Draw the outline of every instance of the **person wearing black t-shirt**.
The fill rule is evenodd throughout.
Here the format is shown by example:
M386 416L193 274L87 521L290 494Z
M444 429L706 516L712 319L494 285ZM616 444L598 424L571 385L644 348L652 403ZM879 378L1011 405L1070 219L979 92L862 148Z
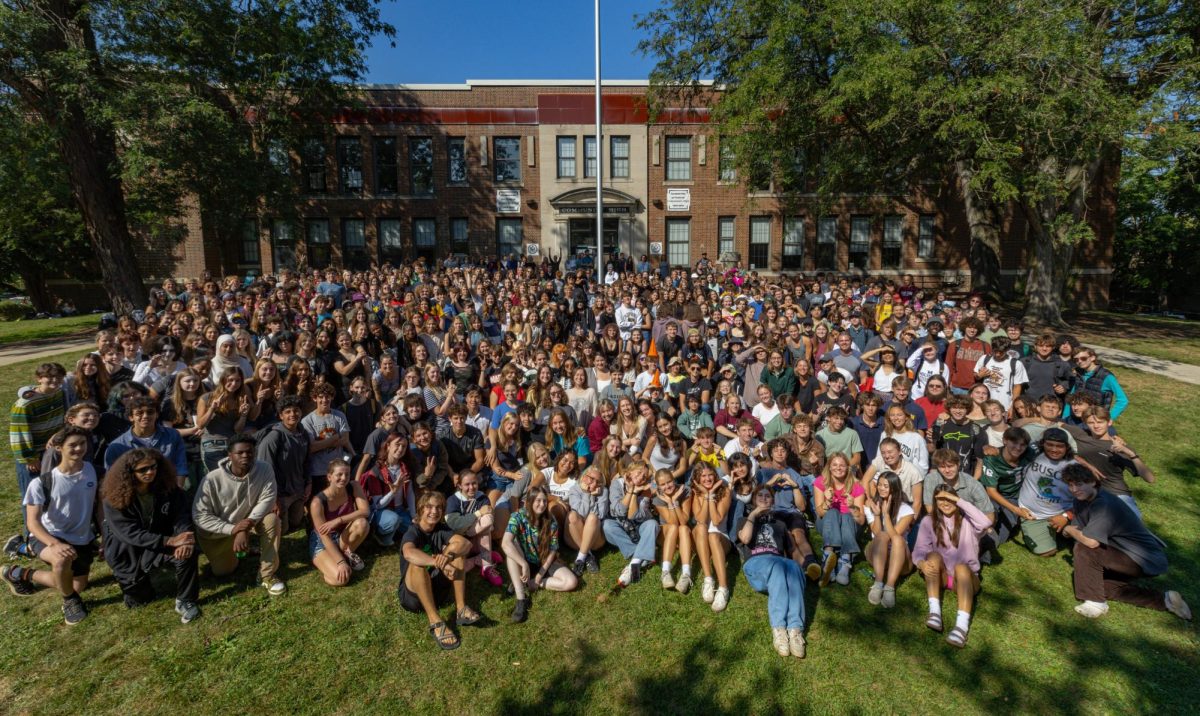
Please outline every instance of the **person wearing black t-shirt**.
M701 404L701 411L712 414L711 398L713 391L713 383L702 374L703 367L701 358L694 356L689 361L687 367L687 377L680 381L678 388L678 400L680 413L686 409L686 401L689 396L696 396Z
M665 326L663 335L657 339L656 344L660 371L666 374L669 361L681 352L684 342L678 331L678 323L670 322Z
M401 607L407 611L417 613L424 611L428 619L430 634L443 650L456 649L461 641L440 617L437 604L439 599L444 599L447 591L452 590L456 607L456 624L461 627L478 624L483 616L466 604L465 558L472 547L467 539L454 533L444 520L446 504L446 497L439 492L429 491L421 495L417 502L417 519L408 529L401 541L398 597Z
M445 450L450 471L452 477L467 469L477 474L484 469L485 463L484 439L480 431L466 422L468 411L466 405L460 403L450 406L448 411L449 429L439 440Z
M773 645L780 655L803 658L807 652L803 634L805 617L804 606L804 579L799 565L788 556L791 552L791 541L787 521L781 513L773 510L774 498L772 488L766 484L756 487L751 496L752 509L739 526L737 536L749 555L743 565L743 571L751 588L768 595L767 609L773 637Z

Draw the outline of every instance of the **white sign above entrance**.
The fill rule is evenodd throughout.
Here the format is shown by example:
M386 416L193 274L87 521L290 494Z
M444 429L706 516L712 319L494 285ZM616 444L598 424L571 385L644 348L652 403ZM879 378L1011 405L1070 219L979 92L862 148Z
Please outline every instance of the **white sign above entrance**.
M666 198L666 211L690 211L690 188L668 188Z
M497 189L496 208L497 213L503 214L508 213L521 213L521 201L519 189Z

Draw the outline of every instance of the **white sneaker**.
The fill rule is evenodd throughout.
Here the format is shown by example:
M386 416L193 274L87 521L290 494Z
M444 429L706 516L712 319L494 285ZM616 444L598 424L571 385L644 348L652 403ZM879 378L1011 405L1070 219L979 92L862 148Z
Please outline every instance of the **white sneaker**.
M836 574L835 581L839 584L844 586L850 584L851 565L846 562L842 562L839 566Z
M662 587L668 590L672 589L676 586L676 582L669 570L663 570L661 579Z
M798 658L804 658L806 655L806 642L801 629L788 629L787 633L789 641L789 651L792 656Z
M729 594L729 590L726 588L718 588L711 606L714 612L720 612L724 610L728 604Z
M693 583L690 573L681 573L681 576L675 585L675 589L682 594L687 594Z
M790 655L790 647L787 629L783 627L772 627L772 640L774 648L780 655L785 657Z
M286 584L281 580L273 577L262 581L262 585L268 592L272 596L280 596L286 592Z
M1189 606L1178 591L1173 590L1165 592L1165 606L1169 612L1186 621L1192 621L1192 613Z
M873 585L869 590L867 597L869 603L873 605L878 605L881 603L884 589L883 585Z
M632 563L628 563L618 577L618 583L622 586L628 586L632 581Z
M1084 601L1084 602L1074 607L1076 612L1088 618L1098 618L1108 613L1109 609L1107 602Z
M714 579L711 577L705 577L702 584L702 597L705 603L713 603L715 596L716 584Z

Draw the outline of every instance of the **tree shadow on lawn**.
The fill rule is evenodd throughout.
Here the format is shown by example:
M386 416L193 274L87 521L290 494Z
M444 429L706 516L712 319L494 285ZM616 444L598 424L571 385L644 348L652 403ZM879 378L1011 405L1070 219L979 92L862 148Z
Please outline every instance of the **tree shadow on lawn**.
M549 714L576 714L596 697L590 693L596 683L606 676L603 664L603 655L586 640L577 639L573 651L577 655L573 662L565 664L545 681L546 685L533 701L527 701L511 695L505 695L495 706L494 713L519 715L542 716Z

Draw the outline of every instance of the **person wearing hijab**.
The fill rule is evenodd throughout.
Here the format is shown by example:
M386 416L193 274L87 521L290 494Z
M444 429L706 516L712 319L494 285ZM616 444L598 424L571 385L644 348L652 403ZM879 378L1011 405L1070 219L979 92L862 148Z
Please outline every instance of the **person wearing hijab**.
M216 344L216 351L212 361L212 365L210 373L210 381L216 384L220 382L220 377L228 367L237 367L241 372L244 379L249 379L252 369L248 360L237 353L235 342L232 335L226 334L218 338Z

